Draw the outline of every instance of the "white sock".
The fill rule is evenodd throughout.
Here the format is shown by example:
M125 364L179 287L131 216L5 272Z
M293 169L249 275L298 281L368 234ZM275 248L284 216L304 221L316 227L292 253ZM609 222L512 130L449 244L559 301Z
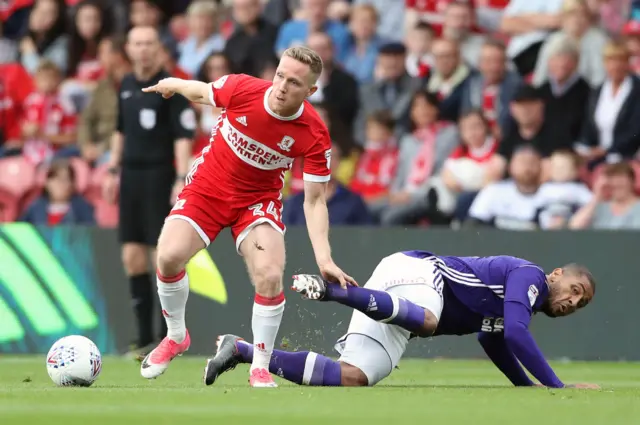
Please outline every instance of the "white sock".
M189 293L189 283L188 276L184 270L174 277L164 277L157 273L157 280L158 292L162 308L162 312L167 324L168 331L167 336L175 342L180 343L186 338L186 332L185 315L186 305Z
M254 348L253 360L251 366L251 370L258 368L263 368L268 370L271 357L274 347L276 338L283 315L285 304L284 293L272 298L268 298L256 295L253 306L252 325Z

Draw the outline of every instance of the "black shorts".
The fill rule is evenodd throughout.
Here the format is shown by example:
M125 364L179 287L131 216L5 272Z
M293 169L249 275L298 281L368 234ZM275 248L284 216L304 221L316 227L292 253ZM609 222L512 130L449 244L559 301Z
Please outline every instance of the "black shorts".
M123 167L121 175L119 209L119 238L121 243L138 243L150 246L156 246L161 231L165 220L171 209L171 193L176 177L175 170L171 167L144 168L136 169L129 167Z

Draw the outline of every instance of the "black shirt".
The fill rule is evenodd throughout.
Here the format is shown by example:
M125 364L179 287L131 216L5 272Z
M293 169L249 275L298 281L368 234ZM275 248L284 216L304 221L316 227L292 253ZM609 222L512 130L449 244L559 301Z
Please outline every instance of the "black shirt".
M234 72L247 74L252 76L259 77L265 63L275 58L274 48L278 33L278 29L274 26L262 19L257 22L258 28L256 34L249 34L240 26L231 36L225 46L224 52L231 61L233 65Z
M187 99L180 95L175 95L169 99L165 99L157 93L142 93L142 88L156 84L161 79L171 77L166 71L162 71L147 81L138 81L134 74L128 74L122 81L119 92L119 106L117 130L124 136L124 143L122 157L122 165L135 167L156 166L173 166L174 160L174 141L183 138L193 139L196 122L195 114Z
M517 125L513 126L501 142L498 149L498 153L506 159L510 160L513 153L519 146L526 145L532 146L545 158L549 156L555 151L559 149L571 149L574 142L570 137L568 129L563 130L550 128L549 123L544 123L536 134L530 138L526 138L521 135Z

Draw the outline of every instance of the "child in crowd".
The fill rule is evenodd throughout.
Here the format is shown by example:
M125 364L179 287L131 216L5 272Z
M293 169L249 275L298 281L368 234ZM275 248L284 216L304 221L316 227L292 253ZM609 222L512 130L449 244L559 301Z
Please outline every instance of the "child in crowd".
M549 180L541 185L539 192L541 203L539 222L542 229L563 229L572 215L581 207L591 200L592 194L587 185L579 180L580 157L571 150L558 150L551 155L548 164L548 170Z
M389 187L395 175L398 157L397 143L394 135L395 121L389 111L380 111L372 114L368 117L366 127L367 142L356 166L355 175L350 186L351 190L361 195L367 204L376 204L385 200L388 194Z
M63 77L60 69L51 61L43 60L37 68L34 78L36 90L25 101L25 114L22 125L23 137L25 141L24 148L24 155L36 165L49 160L54 156L63 157L79 156L80 152L76 144L76 136L77 114L73 104L70 100L60 95L59 90Z

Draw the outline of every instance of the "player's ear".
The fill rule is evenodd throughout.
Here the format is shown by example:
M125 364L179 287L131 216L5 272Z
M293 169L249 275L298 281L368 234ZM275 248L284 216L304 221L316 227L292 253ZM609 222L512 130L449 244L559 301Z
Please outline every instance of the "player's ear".
M313 85L309 90L306 97L309 97L313 95L318 89L317 85Z
M552 273L553 276L557 278L563 276L563 269L561 268L555 268Z

